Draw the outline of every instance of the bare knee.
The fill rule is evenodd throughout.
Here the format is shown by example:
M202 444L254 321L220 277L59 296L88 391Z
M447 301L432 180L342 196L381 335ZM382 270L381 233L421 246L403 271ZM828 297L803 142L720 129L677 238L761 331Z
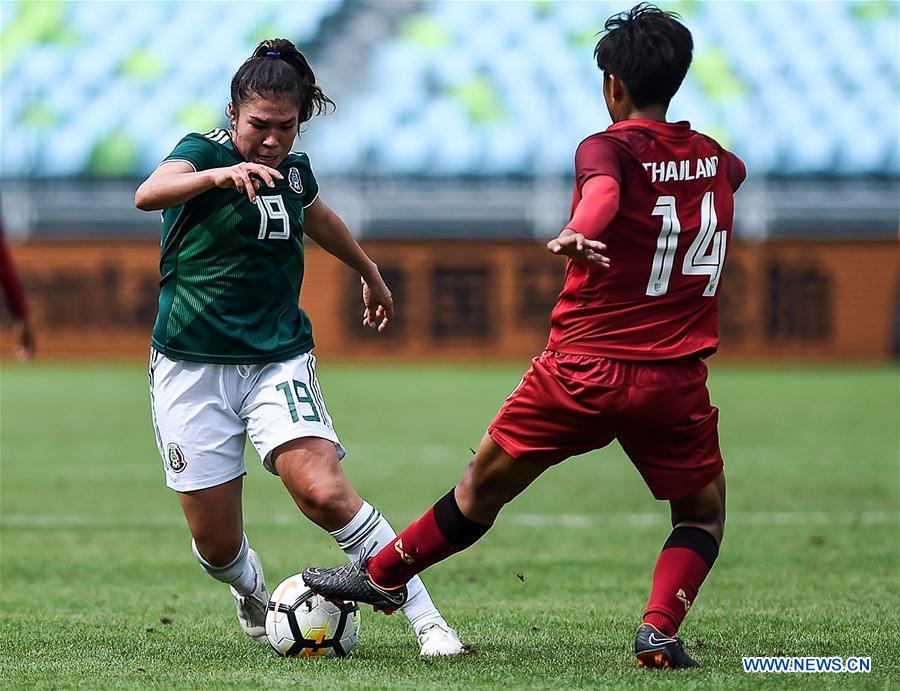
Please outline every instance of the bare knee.
M239 552L243 536L242 510L241 506L242 476L223 484L205 489L188 492L179 492L178 496L197 550L206 562L215 566L223 566L232 562Z
M240 552L243 536L242 532L235 535L228 531L209 529L197 531L193 536L197 550L206 562L213 566L219 567L229 565Z
M720 545L724 535L724 530L726 514L725 509L725 493L724 476L720 477L692 495L671 502L671 519L673 527L686 526L698 527L710 533Z
M463 514L471 520L487 525L492 524L503 507L521 493L535 479L543 472L543 468L529 462L513 460L509 455L486 435L456 488L456 499Z
M699 520L688 518L683 518L677 519L673 514L672 523L673 527L696 527L704 530L713 536L717 543L721 544L724 536L724 515L719 518L713 518L705 520Z
M313 446L313 448L296 448L279 454L275 460L275 467L296 504L307 517L322 528L331 531L341 528L351 520L363 502L348 483L332 447Z
M332 478L326 478L322 480L313 480L305 484L301 491L300 498L305 506L304 511L310 514L327 516L345 513L348 500L348 493L345 489L343 482L337 482Z
M510 502L514 497L510 487L501 482L497 478L487 474L474 472L474 460L467 469L457 488L457 497L466 504L478 506L480 510L497 515L504 505Z

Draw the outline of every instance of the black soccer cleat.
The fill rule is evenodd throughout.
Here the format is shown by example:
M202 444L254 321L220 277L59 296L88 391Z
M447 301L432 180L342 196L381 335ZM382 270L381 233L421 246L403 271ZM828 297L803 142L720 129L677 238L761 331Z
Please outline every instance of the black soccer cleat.
M402 607L406 603L408 595L406 586L389 590L381 588L372 583L368 575L365 562L362 560L331 568L308 568L302 572L303 581L313 591L327 598L338 600L349 600L371 604L374 609L389 614Z
M699 667L699 663L690 657L684 650L682 640L677 637L670 637L663 634L651 624L643 623L637 630L635 638L634 649L637 659L637 666L641 668L672 669L692 668Z

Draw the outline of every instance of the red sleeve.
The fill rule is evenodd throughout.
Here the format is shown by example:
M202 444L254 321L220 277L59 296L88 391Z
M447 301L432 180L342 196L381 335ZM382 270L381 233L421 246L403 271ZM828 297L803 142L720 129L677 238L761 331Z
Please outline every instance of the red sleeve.
M619 183L610 176L604 175L590 178L583 189L583 197L578 203L573 215L566 227L576 231L591 239L597 239L618 211L619 206L620 188Z
M746 169L742 160L734 154L728 151L724 151L726 162L727 160L727 175L733 191L737 191L746 178Z
M12 262L12 258L4 236L0 231L0 279L9 309L13 317L17 319L23 319L28 312L23 286Z
M597 175L605 175L612 178L621 186L623 175L623 167L618 147L609 138L599 134L583 140L576 150L575 159L576 185L580 191L585 183L588 179Z

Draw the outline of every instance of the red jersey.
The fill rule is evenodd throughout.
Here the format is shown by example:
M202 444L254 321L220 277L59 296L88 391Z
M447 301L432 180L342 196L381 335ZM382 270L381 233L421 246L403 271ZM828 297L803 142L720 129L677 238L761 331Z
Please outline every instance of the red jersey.
M718 301L723 267L733 220L733 195L746 176L743 162L712 139L691 129L688 122L669 123L647 120L621 121L581 142L575 156L576 178L572 211L579 205L583 183L595 175L609 175L621 185L618 213L596 238L607 244L611 267L606 269L580 261L567 261L563 290L552 313L548 349L565 353L588 354L626 360L665 360L713 353L718 345Z
M1 227L0 230L0 285L3 289L10 312L15 319L24 319L28 313L28 308L23 287L21 281L13 263L12 258Z

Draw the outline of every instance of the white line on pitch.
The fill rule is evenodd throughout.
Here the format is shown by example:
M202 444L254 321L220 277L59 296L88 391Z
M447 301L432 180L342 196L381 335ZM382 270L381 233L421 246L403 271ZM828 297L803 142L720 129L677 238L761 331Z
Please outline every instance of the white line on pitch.
M815 511L806 512L797 511L793 512L728 512L727 521L729 525L818 525L834 523L853 524L880 524L892 522L900 524L900 513L887 511L871 511L830 513ZM632 527L663 525L668 523L669 517L664 513L647 513L572 514L518 514L510 515L507 520L521 526L539 528L587 528L606 525L621 525Z
M174 513L152 517L106 517L97 515L9 514L0 517L0 528L113 529L154 528L182 526L185 519ZM866 525L892 523L900 524L900 513L886 510L853 512L821 512L817 511L771 512L733 512L728 514L728 525L822 525L827 524ZM500 519L499 523L531 528L586 528L614 525L633 527L649 527L667 524L669 519L665 512L647 513L545 514L511 514ZM279 513L257 518L249 515L246 522L252 526L285 526L305 521L299 513Z

